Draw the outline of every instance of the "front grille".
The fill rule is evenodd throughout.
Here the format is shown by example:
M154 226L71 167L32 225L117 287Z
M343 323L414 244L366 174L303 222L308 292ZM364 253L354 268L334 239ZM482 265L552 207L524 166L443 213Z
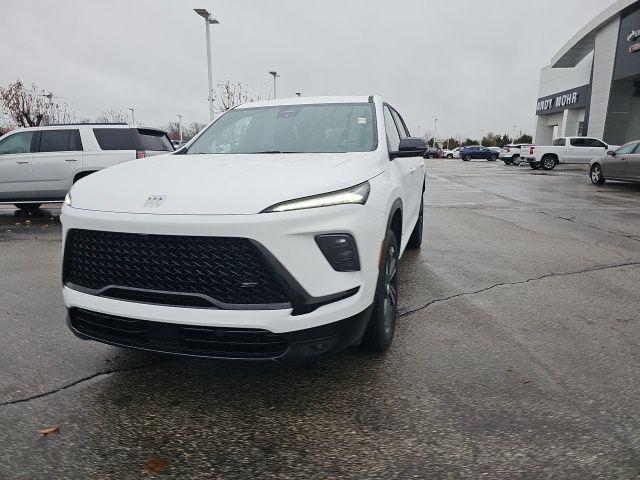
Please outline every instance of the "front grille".
M243 238L152 235L73 229L68 232L65 251L63 280L67 285L110 297L133 301L182 306L233 308L239 306L273 306L270 308L286 308L290 301L270 267L265 261L257 246L247 239Z
M71 309L69 313L70 325L79 333L98 341L128 347L187 355L224 358L270 359L282 356L289 347L289 343L280 336L265 330L190 326L125 318L77 309Z

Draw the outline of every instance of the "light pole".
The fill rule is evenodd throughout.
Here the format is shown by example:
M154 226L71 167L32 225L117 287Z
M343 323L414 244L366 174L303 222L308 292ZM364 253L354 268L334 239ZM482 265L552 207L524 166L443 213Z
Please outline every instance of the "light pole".
M178 113L177 117L179 118L179 139L181 143L183 141L182 124L182 115L179 115Z
M213 17L206 9L193 9L200 16L204 18L206 27L206 39L207 55L208 77L208 98L210 114L210 119L213 120L214 118L213 92L212 73L211 51L210 30L210 24L219 24L220 22Z
M438 120L436 117L434 120L434 133L433 146L435 149L436 145L436 140L437 124Z
M480 145L483 146L484 136L484 130L481 130L481 134Z
M297 97L301 97L301 92L295 92L295 94Z
M277 97L276 88L276 78L280 76L276 71L270 71L269 74L271 74L273 77L273 83L274 99L278 98Z
M417 128L417 133L418 137L420 137L421 127L421 125L418 125Z
M513 127L513 131L512 142L515 142L515 137L516 133L517 125L514 125Z
M127 107L126 109L131 111L132 119L132 125L135 125L135 115L134 113L136 109L132 107Z

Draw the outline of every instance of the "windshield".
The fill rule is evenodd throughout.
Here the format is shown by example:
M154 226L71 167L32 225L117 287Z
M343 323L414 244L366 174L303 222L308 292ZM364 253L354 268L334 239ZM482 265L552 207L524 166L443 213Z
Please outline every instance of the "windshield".
M228 111L208 128L188 149L187 154L243 154L266 153L337 153L373 151L377 146L374 105L370 103L355 103L353 104L330 104L275 106L237 109Z

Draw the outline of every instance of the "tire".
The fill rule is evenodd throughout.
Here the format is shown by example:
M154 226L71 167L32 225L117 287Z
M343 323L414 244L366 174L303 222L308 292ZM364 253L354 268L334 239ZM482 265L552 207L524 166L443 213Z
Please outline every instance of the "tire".
M519 166L521 163L522 162L521 159L519 155L514 155L512 158L512 159L511 163L516 166Z
M590 172L590 177L592 184L597 185L602 185L606 182L606 178L604 177L601 165L596 163L591 167Z
M553 170L557 164L555 157L551 155L546 155L542 157L541 165L542 169L547 170Z
M31 213L35 212L39 209L42 204L40 203L26 203L22 204L15 204L15 207L22 211L27 213Z
M536 163L530 163L530 168L534 170L540 170L541 167L540 164Z
M467 162L471 160L471 156L470 155L466 155L462 157L462 160L466 162Z
M376 289L372 313L362 341L362 346L369 351L377 353L383 353L390 347L395 331L397 315L397 267L399 251L399 245L394 232L389 230L383 243L383 256Z
M506 165L510 165L513 163L509 160L503 160L504 164Z
M418 250L421 248L423 235L424 221L423 223L424 209L424 193L421 197L421 205L418 219L415 225L409 240L406 248L410 250Z
M498 158L499 157L495 155L488 157L488 161L493 162L497 160Z
M452 159L453 157L453 155L451 154L449 154L445 157L448 159Z

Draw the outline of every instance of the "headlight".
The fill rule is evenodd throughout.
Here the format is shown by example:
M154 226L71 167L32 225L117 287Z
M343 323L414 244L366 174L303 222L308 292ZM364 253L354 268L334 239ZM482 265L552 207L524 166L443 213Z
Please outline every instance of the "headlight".
M64 202L66 205L71 206L72 204L72 199L70 193L67 193L65 197Z
M306 197L279 203L265 209L260 213L281 212L295 210L315 208L337 205L350 204L365 204L370 192L370 186L368 181L350 188L314 196Z

